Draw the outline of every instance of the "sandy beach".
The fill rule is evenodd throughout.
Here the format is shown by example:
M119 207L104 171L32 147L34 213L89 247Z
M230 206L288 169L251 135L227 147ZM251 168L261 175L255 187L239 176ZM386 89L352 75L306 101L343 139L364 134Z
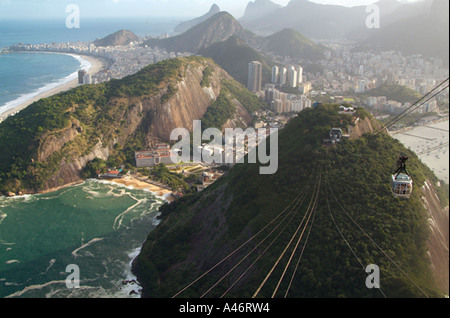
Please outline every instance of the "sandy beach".
M449 122L448 120L424 126L417 127L406 131L393 134L392 136L397 139L417 154L424 164L425 164L432 170L433 170L438 178L449 184L449 146L437 148L449 142Z
M153 185L144 181L142 181L133 177L127 177L129 176L119 179L104 179L107 181L112 182L123 185L127 187L132 187L136 189L150 191L161 197L165 197L167 200L172 201L173 197L172 196L172 191Z
M78 86L78 78L71 81L66 83L65 83L47 91L40 94L28 100L13 108L9 109L2 113L0 113L0 119L4 119L24 109L33 103L43 98L46 98L65 91L69 90ZM103 60L89 56L84 55L70 54L71 55L75 55L89 62L91 65L90 69L87 70L91 76L96 74L105 68L106 64ZM60 54L59 52L54 54ZM41 53L46 53L45 51Z

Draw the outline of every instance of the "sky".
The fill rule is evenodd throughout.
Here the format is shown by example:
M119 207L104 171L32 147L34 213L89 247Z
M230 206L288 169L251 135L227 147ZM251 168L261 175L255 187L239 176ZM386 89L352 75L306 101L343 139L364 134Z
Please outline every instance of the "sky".
M222 11L227 11L232 14L235 18L239 18L244 14L245 8L249 2L255 0L0 0L0 19L13 18L22 18L27 19L36 18L59 17L63 18L67 16L66 9L67 5L72 4L76 4L80 9L80 15L88 17L139 16L144 16L155 17L159 16L172 17L196 17L205 14L214 3L218 4ZM347 6L366 5L377 2L379 0L309 0L312 2ZM286 7L290 0L272 0L272 1ZM401 0L404 1L415 1L413 0Z

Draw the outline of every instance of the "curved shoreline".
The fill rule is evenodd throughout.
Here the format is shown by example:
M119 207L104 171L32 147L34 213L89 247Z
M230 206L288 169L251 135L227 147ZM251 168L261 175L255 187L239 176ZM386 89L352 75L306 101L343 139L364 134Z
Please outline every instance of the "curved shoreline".
M52 84L45 85L38 90L21 96L16 101L26 96L30 96L30 98L22 102L18 105L5 110L4 112L0 112L0 121L5 119L10 116L11 116L24 109L33 103L43 98L46 98L57 94L63 92L67 91L74 88L78 86L78 79L75 75L78 71L78 70L65 78L71 78L70 80L62 82L61 84L39 93L39 91ZM81 63L80 70L85 62L90 65L87 69L91 76L96 74L104 69L107 64L106 62L98 58L95 58L91 56L69 53L47 52L44 51L40 52L36 52L34 53L52 54L63 54L68 55L78 60ZM26 52L28 53L32 53L34 52ZM15 102L15 101L11 101L11 103ZM73 80L72 77L75 77Z

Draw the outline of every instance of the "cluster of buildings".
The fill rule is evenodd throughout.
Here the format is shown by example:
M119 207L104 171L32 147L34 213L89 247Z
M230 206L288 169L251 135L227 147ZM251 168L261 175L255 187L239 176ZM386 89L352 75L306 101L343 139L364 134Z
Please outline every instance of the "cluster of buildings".
M269 104L272 111L282 114L283 113L300 112L305 109L312 107L312 102L306 95L302 94L291 94L282 92L276 88L275 84L265 84L265 101Z
M272 70L272 83L265 84L264 90L265 100L270 106L271 110L280 114L284 113L299 112L307 108L311 108L312 102L306 95L312 90L312 86L310 82L304 83L303 67L292 67L289 68L274 66ZM253 61L249 63L248 70L248 84L247 88L254 93L258 93L262 91L262 63L258 61ZM291 89L298 89L293 93L288 93L280 91L282 87L287 87Z
M300 65L299 67L291 66L289 68L274 66L272 69L272 78L271 83L281 86L287 86L292 88L296 88L304 82L303 75L303 69Z
M308 79L312 81L314 85L329 96L342 95L355 95L362 94L367 95L369 91L384 85L401 85L424 95L430 91L449 76L449 69L441 58L426 58L420 55L405 55L397 51L373 52L356 52L350 43L322 43L332 49L326 60L322 61L320 69L315 73L308 73ZM374 96L361 100L361 105L390 113L400 112L402 108L406 108L409 104L402 104L397 101L385 100L385 97ZM416 111L421 113L436 111L436 105L447 99L449 94L448 90Z
M402 113L406 110L412 106L412 104L408 102L403 104L400 102L389 100L384 96L376 97L372 96L364 99L363 103L367 107L371 108L379 113L389 114L393 114L393 115ZM436 99L432 99L424 103L413 112L423 114L434 112L439 112L439 107L438 103Z
M312 89L312 84L306 81L306 75L304 75L303 68L300 66L296 67L291 65L289 68L274 66L272 69L272 81L271 79L272 84L276 85L281 88L281 87L298 88L299 94L304 95L308 94Z
M106 82L112 79L120 79L130 75L134 74L146 66L157 63L164 60L172 58L193 55L189 53L184 53L168 52L163 49L141 46L142 42L138 42L123 46L103 47L96 47L93 43L87 42L75 42L71 43L33 44L19 44L11 47L12 50L21 51L32 51L55 52L73 54L88 55L100 58L108 62L108 67L104 70L96 74L91 76L90 83L95 84Z
M292 66L288 68L275 66L272 69L271 83L278 87L298 88L299 94L304 95L312 90L312 84L305 81L306 77L303 73L303 68L300 66L296 67ZM248 90L254 93L260 92L262 89L262 63L258 61L251 61L248 66L248 84L247 86Z

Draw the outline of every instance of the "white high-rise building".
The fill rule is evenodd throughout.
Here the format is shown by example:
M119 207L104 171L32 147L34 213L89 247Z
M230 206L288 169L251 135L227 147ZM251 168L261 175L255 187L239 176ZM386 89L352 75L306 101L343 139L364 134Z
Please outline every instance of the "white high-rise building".
M290 87L294 88L298 86L298 74L295 68L293 66L289 68L288 75L288 83L289 87Z
M279 83L281 87L282 86L286 85L287 81L287 69L284 67L283 66L280 70L279 75L280 79Z
M298 83L301 84L303 83L303 69L300 65L298 68Z
M272 80L271 82L275 84L278 83L279 79L279 68L276 66L275 65L272 69Z

